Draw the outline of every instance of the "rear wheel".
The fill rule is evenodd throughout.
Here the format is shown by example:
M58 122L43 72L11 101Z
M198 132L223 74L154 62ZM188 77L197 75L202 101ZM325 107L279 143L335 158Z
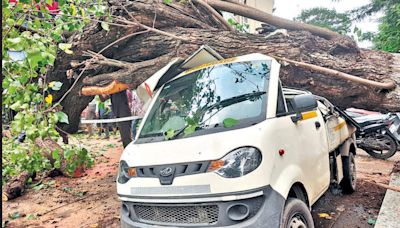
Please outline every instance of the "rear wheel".
M377 134L375 135L369 136L367 137L363 140L361 148L365 150L367 153L373 157L380 159L387 159L391 157L396 153L397 149L397 145L395 140L390 136L386 134Z
M302 201L298 199L294 198L288 198L284 208L282 228L314 228L314 225L311 213L308 208L306 204Z
M342 156L343 176L343 178L340 184L342 188L344 193L348 194L353 193L356 189L356 168L354 154L350 152L348 156Z

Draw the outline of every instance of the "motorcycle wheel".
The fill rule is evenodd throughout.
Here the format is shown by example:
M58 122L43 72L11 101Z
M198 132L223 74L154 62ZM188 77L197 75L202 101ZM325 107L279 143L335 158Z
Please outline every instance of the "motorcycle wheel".
M374 135L374 140L376 140L377 144L382 145L386 148L382 149L383 148L377 149L376 145L365 144L361 146L360 147L360 148L365 150L367 153L373 157L380 159L387 159L391 157L395 154L397 150L397 146L396 142L393 138L388 135L384 134L378 134Z

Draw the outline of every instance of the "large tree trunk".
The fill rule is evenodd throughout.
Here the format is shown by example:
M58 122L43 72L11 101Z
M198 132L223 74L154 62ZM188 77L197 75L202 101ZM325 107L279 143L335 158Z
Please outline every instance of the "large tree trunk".
M102 30L100 24L94 23L89 25L83 34L77 34L69 38L73 43L73 55L59 53L53 70L48 76L50 81L63 81L63 88L54 94L55 102L72 86L73 79L68 79L66 72L71 69L71 62L80 62L86 59L82 54L86 51L102 52L105 57L120 60L130 66L125 70L115 65L99 65L95 68L86 71L76 85L61 103L64 110L69 116L70 124L61 127L68 132L74 132L78 129L79 115L93 97L81 95L82 86L107 85L114 80L128 84L134 89L174 57L186 57L191 54L202 45L207 45L214 49L224 57L230 57L257 52L307 63L328 68L363 78L381 82L396 81L397 87L393 90L383 90L312 71L283 61L280 76L284 85L306 89L318 95L324 96L340 107L354 107L380 111L400 111L400 73L396 64L400 63L400 57L384 52L361 49L348 37L338 36L333 39L329 39L314 35L308 31L290 31L286 34L280 33L268 37L264 34L254 35L222 30L225 26L214 18L207 15L209 11L201 5L194 5L188 1L185 6L179 4L165 5L162 1L138 0L129 4L122 2L132 14L128 15L119 2L112 3L111 7L115 15L121 16L131 21L135 21L148 26L152 26L167 33L166 35L153 30L123 39L124 36L145 30L143 26L117 27L112 27L109 32ZM102 49L118 39L122 40L103 51ZM75 75L79 74L82 68L74 68ZM217 0L209 1L210 5L218 3Z

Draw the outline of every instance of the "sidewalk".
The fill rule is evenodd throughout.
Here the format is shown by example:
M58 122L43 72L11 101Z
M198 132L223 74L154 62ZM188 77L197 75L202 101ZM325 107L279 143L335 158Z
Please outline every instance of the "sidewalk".
M387 190L384 200L381 207L375 227L376 228L392 228L399 227L400 209L400 192L398 192L391 190ZM392 173L391 178L390 185L393 186L400 186L400 173Z

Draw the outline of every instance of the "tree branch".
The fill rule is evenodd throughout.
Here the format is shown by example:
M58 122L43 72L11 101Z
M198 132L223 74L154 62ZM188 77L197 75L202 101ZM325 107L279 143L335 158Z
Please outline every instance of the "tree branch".
M120 79L128 78L132 77L133 74L140 69L152 66L159 62L164 62L170 58L172 54L167 54L156 58L140 62L131 63L117 60L111 59L103 57L105 59L98 59L98 62L95 63L107 65L117 63L114 65L123 69L112 72L95 75L90 77L86 77L82 83L86 86L96 86L100 84L105 84L109 83L114 80L125 83L130 83L126 81L125 82Z
M133 36L134 36L145 33L149 32L149 30L143 30L145 31L134 32L136 33L129 34L118 39L108 45L102 49L98 52L100 54L101 53L112 46L120 42Z
M129 16L134 22L129 21L125 19L120 19L121 22L124 22L128 24L136 25L146 30L147 30L158 33L162 35L168 36L182 41L188 41L188 39L187 38L179 37L173 34L157 29L153 27L150 27L139 22L136 19L127 9L125 6L120 3L119 3L120 5Z
M308 31L315 35L328 39L332 39L341 35L328 29L323 28L315 26L286 19L278 17L262 11L253 7L248 6L240 3L233 3L230 1L212 0L208 0L207 3L215 9L233 13L242 16L262 22L270 24L280 28L283 28L293 30L303 30Z
M218 22L222 25L222 27L229 31L235 31L235 30L220 14L212 7L206 2L202 0L192 0L194 1L202 6L208 10L212 16L214 16Z
M331 69L311 64L296 61L270 55L272 57L278 60L284 61L293 64L298 67L305 69L310 70L321 73L322 74L331 76L347 80L364 85L371 87L374 87L378 89L385 89L392 90L396 88L396 84L394 81L386 82L378 82L363 78L352 75L346 73Z

